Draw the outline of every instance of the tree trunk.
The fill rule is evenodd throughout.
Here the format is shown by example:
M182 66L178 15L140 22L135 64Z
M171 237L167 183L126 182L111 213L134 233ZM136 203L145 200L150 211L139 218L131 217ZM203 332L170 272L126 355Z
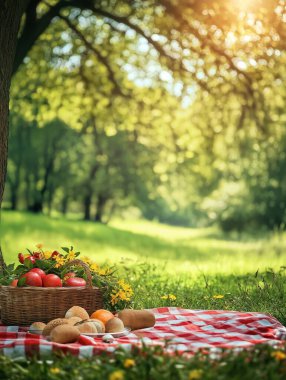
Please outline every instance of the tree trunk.
M62 200L61 207L61 211L64 216L66 216L68 210L69 198L69 197L65 195Z
M8 125L9 103L9 94L11 82L11 77L17 42L17 36L19 28L20 20L26 5L26 1L18 0L10 1L12 0L2 0L0 10L0 209L3 199L3 198L7 166L8 146ZM0 248L0 270L5 265L2 253Z
M90 193L84 197L84 220L87 221L91 220L91 210L92 198L92 194Z
M103 218L104 208L108 200L109 199L105 196L101 194L99 194L97 200L96 210L95 219L94 218L95 222L103 223Z

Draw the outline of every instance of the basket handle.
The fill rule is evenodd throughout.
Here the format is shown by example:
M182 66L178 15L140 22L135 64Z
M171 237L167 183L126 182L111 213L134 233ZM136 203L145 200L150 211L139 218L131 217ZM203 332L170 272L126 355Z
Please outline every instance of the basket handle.
M67 266L71 266L75 265L80 266L83 268L87 278L87 288L93 288L92 279L92 277L90 269L88 265L84 262L78 259L75 259L66 264Z

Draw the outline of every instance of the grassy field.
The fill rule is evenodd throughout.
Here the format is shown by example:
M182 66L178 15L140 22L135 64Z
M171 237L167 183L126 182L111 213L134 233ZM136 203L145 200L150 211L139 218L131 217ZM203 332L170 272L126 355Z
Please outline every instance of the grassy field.
M276 233L261 235L256 237L247 235L241 236L224 235L214 228L196 229L174 227L146 221L128 221L116 220L107 226L89 222L52 218L25 213L13 212L3 212L1 230L2 245L7 262L14 262L17 253L26 248L32 249L37 243L43 243L47 249L57 248L68 245L73 245L84 254L99 262L124 263L134 264L145 261L155 264L160 268L164 265L164 270L174 274L188 274L188 276L195 277L202 274L210 275L221 274L243 274L269 268L278 269L285 264L284 253L286 246L286 235Z
M4 212L2 216L1 232L4 255L7 262L14 262L17 254L26 247L32 248L38 243L43 243L47 249L57 249L62 246L73 245L85 255L89 256L99 263L107 262L118 265L123 274L133 285L135 292L134 306L140 308L173 305L189 308L222 309L262 311L272 313L284 323L286 323L286 305L284 273L286 239L284 234L270 233L259 236L225 236L215 228L203 229L178 228L144 221L114 221L108 226L87 222L15 212ZM177 296L175 301L160 299L169 294ZM215 298L216 294L224 297Z
M119 271L131 284L135 293L134 308L148 308L162 306L175 306L194 309L216 309L258 311L270 313L286 325L286 287L285 260L286 236L282 233L266 233L262 235L224 235L214 228L202 229L179 228L143 221L129 221L115 220L108 226L74 220L69 220L16 212L2 212L1 243L6 261L10 263L16 260L16 255L26 247L32 249L38 243L43 243L47 249L57 249L62 246L73 245L85 255L90 256L99 263L107 262L118 265ZM259 347L249 353L244 351L239 354L228 353L225 357L215 360L205 360L203 355L190 360L180 357L166 358L160 353L146 350L143 355L118 352L115 356L85 361L70 359L54 359L53 366L49 363L40 364L36 361L16 363L5 357L0 357L0 379L64 379L72 374L73 379L90 379L147 379L261 379L285 379L286 347L281 352L269 347ZM133 368L126 368L126 359L135 363ZM174 297L168 298L171 293Z

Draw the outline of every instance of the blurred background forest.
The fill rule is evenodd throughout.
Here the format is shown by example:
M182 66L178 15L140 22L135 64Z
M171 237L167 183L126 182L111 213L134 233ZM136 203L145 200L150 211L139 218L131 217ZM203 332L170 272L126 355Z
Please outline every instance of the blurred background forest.
M286 63L286 16L285 1L280 0L134 1L100 1L102 11L98 13L76 8L62 10L38 39L14 75L11 90L9 160L4 202L5 209L30 211L36 213L74 215L85 220L107 223L114 217L139 217L174 225L200 227L216 224L226 231L256 229L284 229L286 218L286 90L285 85ZM50 0L39 4L38 17L57 2Z

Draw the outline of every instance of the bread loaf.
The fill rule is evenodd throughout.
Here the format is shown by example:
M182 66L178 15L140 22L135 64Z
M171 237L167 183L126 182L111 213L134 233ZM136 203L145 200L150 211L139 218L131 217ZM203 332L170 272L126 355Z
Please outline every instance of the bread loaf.
M74 326L68 325L70 324L66 324L64 325L60 325L54 328L51 332L50 337L51 341L64 344L67 343L72 343L76 341L80 335L80 331Z
M145 310L138 310L124 309L118 313L118 319L119 317L122 321L125 327L128 327L132 329L130 330L134 330L152 327L155 325L155 318L154 314L149 311Z

